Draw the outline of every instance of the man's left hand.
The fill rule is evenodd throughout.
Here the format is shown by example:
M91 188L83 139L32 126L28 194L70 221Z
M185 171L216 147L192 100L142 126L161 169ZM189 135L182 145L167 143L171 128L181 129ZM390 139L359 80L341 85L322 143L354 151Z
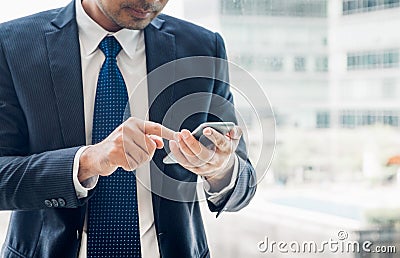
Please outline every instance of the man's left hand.
M203 134L216 146L212 149L208 149L192 136L189 130L183 130L178 134L176 136L176 140L169 141L171 151L174 155L177 162L185 168L200 176L204 176L210 184L212 189L217 190L229 184L233 170L235 159L235 152L242 134L242 130L236 125L228 134L224 135L209 127L204 129Z

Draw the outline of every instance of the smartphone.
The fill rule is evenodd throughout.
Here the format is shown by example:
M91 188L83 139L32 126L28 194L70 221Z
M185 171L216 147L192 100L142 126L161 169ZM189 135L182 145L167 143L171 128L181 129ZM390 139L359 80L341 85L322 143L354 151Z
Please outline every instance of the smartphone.
M202 144L206 147L210 149L214 147L214 145L207 137L203 135L203 130L208 127L212 128L220 133L224 135L230 132L235 126L236 125L232 122L205 122L207 123L203 123L196 128L192 133L193 136ZM171 151L163 160L163 163L168 164L173 164L178 163L175 158Z

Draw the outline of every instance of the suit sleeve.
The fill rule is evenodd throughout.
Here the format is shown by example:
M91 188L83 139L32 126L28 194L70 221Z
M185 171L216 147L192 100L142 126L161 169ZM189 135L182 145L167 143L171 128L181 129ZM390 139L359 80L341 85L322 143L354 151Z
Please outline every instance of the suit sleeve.
M24 113L19 103L18 98L13 85L13 79L6 60L1 40L0 43L0 210L30 210L54 207L73 208L83 204L85 200L78 200L75 191L72 178L73 162L75 154L78 151L79 147L51 151L30 155L29 144L29 132Z
M232 95L229 88L229 76L226 52L222 37L216 32L216 57L220 59L216 61L216 78L214 86L213 95L210 107L210 111L208 117L208 121L213 122L223 121L228 122L235 122L237 125L237 120ZM256 173L248 158L245 142L242 137L236 151L239 162L239 167L238 176L234 187L229 194L226 195L225 199L217 206L211 202L208 202L208 206L212 212L218 212L217 216L223 211L233 212L241 209L248 205L248 204L254 195L256 190Z

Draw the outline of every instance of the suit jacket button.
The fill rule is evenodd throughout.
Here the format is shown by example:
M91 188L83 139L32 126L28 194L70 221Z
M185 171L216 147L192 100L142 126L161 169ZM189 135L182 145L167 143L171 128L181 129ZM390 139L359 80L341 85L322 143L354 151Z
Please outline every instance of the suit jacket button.
M57 208L59 205L58 201L55 199L51 199L51 201L53 205L53 207Z
M50 208L54 206L53 205L51 201L49 200L45 200L44 205L45 203L46 207Z
M66 205L66 203L64 199L60 198L58 198L58 203L60 207L65 207Z

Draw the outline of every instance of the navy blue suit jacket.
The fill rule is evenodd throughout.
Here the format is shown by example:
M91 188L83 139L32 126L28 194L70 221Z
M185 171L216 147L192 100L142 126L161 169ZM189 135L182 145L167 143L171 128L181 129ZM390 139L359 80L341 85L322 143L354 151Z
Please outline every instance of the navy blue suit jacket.
M73 1L67 7L44 12L9 22L0 25L0 210L13 210L3 251L4 257L32 257L43 258L76 257L79 250L87 201L95 190L90 193L88 198L77 199L72 177L73 160L78 149L85 145L85 136L80 48ZM179 202L164 197L172 190L179 193L181 189L178 182L196 182L197 176L178 165L164 165L162 161L165 151L156 151L151 168L151 181L158 194L153 194L155 224L161 256L166 258L189 257L209 257L209 252L195 189L184 189L185 195L192 195L192 201ZM160 15L144 30L148 73L160 66L176 59L193 56L205 56L225 58L224 44L220 36L197 26L165 15ZM219 81L207 78L188 79L175 83L159 94L157 77L149 81L150 120L162 123L169 107L182 97L200 92L217 95L230 102L232 98L228 85ZM255 192L255 172L246 157L244 144L242 141L237 152L240 157L240 172L234 189L219 206L208 203L212 212L236 211L247 205ZM221 112L215 116L204 111L213 105L206 97L199 108L204 110L187 118L175 129L186 128L192 130L203 121L237 121L232 106L219 105ZM179 179L176 186L166 187L165 178ZM222 68L210 66L216 72Z

